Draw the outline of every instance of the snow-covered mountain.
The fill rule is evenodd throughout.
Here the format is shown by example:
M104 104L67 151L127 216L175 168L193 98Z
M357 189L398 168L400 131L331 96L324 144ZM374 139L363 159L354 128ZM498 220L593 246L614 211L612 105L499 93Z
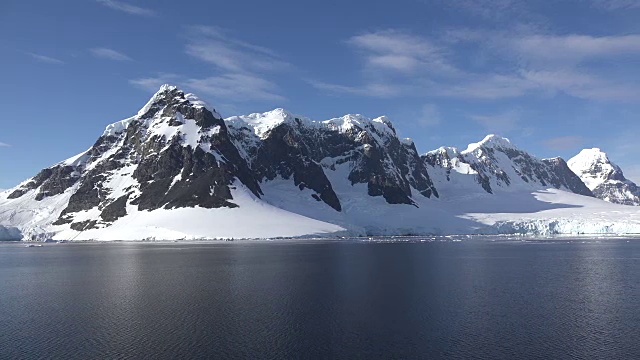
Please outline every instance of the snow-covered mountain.
M420 157L412 140L398 138L392 123L385 117L370 119L360 115L349 115L324 121L315 121L292 114L282 109L224 119L211 106L173 86L164 85L135 116L109 125L90 149L45 169L16 187L0 194L0 238L128 240L150 238L162 239L286 237L324 235L355 235L517 233L640 232L640 215L623 207L598 200L561 159L538 159L517 148L506 139L492 135L462 151L452 148L441 148Z
M583 149L579 154L569 160L568 164L572 171L579 176L595 196L606 201L619 204L640 206L640 188L630 180L626 179L620 167L610 161L606 153L598 148Z
M443 147L425 154L423 158L428 167L428 173L436 180L435 187L445 196L451 196L461 192L476 192L480 186L485 192L492 194L497 191L525 191L551 187L587 196L594 196L585 185L569 168L564 160L560 158L546 159L539 159L519 149L507 139L496 135L489 135L477 143L470 144L466 150L462 151L452 147Z
M286 212L259 201L262 191L247 163L233 143L225 123L217 112L192 94L187 94L173 86L164 85L135 116L109 125L91 148L84 152L44 170L0 197L0 225L19 228L25 238L55 236L59 238L73 238L120 239L202 237L216 237L297 236L311 233L341 231L340 227Z
M399 140L390 121L384 117L368 119L360 115L346 115L340 118L317 122L290 114L281 108L266 113L232 117L225 120L238 147L244 150L245 158L261 183L269 183L275 180L293 180L293 185L303 190L308 189L314 192L314 198L325 203L336 211L341 211L343 205L333 189L333 182L327 177L333 172L343 170L341 181L349 180L349 185L365 184L368 196L381 196L390 204L415 204L413 196L438 197L413 142Z

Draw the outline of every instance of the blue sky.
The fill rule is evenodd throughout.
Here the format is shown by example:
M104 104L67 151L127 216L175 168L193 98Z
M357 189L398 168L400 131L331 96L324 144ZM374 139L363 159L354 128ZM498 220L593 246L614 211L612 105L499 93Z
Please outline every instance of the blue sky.
M226 116L283 108L314 119L327 119L349 113L391 117L401 137L413 137L421 153L444 145L464 148L489 133L501 134L538 157L561 156L568 159L584 147L602 147L629 177L640 183L640 66L640 0L523 0L271 1L66 0L61 2L4 0L0 4L0 80L0 106L3 111L0 130L0 188L12 187L43 168L89 148L108 124L135 114L162 83L173 83L201 96Z

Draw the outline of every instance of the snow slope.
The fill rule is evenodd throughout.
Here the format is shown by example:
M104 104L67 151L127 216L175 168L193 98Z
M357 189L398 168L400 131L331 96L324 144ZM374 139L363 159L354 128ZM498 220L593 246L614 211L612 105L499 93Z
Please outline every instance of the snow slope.
M126 240L161 239L165 240L184 239L253 238L316 236L331 234L335 236L344 234L345 229L337 225L302 216L270 205L257 198L241 184L234 184L233 197L234 202L239 207L212 209L200 208L158 209L150 211L139 211L136 206L128 205L128 215L117 220L108 227L79 231L71 229L66 225L52 225L52 219L57 218L74 190L70 189L63 194L47 198L39 202L33 201L35 191L15 200L6 199L7 194L0 194L0 240L16 239L33 240L44 240L50 238L56 240ZM76 215L78 220L99 218L99 209L92 209ZM121 192L129 184L125 182L113 188L113 192Z
M208 209L197 207L193 208L163 209L148 211L138 211L134 205L130 207L128 216L119 219L107 228L87 230L80 234L80 238L99 240L182 239L257 238L319 236L327 234L340 235L345 229L339 226L309 218L274 207L260 200L240 184L235 184L237 189L233 191L233 199L238 208L228 208ZM55 233L53 239L67 239L77 237L79 232L68 229Z
M496 232L502 234L526 234L543 235L566 234L580 235L585 234L640 234L640 209L627 207L606 202L599 199L579 195L556 189L552 188L530 192L512 192L503 194L499 197L484 195L459 201L454 206L459 208L464 217L488 225Z
M281 208L329 223L337 224L349 230L354 235L440 235L463 234L526 234L530 235L585 234L640 234L640 209L609 203L598 199L553 188L510 190L499 190L491 194L471 188L472 191L461 192L456 195L443 196L438 199L414 197L417 206L385 204L383 198L362 196L364 185L352 186L347 182L339 181L344 177L339 173L347 170L338 168L328 171L336 192L345 205L342 212L336 212L326 208L318 208L313 200L303 192L297 193L291 192L287 179L268 183L264 188L265 194L264 200Z

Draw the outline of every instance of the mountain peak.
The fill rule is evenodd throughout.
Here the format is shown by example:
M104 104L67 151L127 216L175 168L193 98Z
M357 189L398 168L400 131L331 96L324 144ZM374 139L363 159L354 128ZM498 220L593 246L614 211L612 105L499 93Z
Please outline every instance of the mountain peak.
M581 150L580 153L571 159L572 161L577 163L579 161L591 164L595 162L606 163L611 163L606 153L599 148L593 148L589 148Z
M479 142L469 144L467 148L464 152L467 153L475 151L480 148L487 148L508 149L517 150L516 146L512 144L510 140L495 134L488 134L484 139Z
M615 171L618 167L612 163L606 153L599 148L588 148L582 150L575 156L568 161L569 166L575 173L579 175L582 173L593 171L596 166L599 172L606 171Z
M175 97L183 98L185 96L185 92L178 88L177 86L169 84L164 84L160 86L160 87L150 99L150 101L157 101L163 99L167 99Z
M492 145L508 147L513 147L513 145L509 139L495 134L489 134L480 142L481 144L486 145L490 144Z
M599 148L589 148L582 150L575 156L568 161L569 168L581 178L589 188L593 190L608 180L616 180L623 181L625 180L621 169L609 159L606 153Z
M177 86L169 84L165 84L161 85L157 93L165 92L169 92L174 90L178 90L180 91Z
M290 123L296 121L297 118L298 121L307 121L307 119L299 115L293 113L283 108L276 108L272 110L261 114L255 114L267 118L269 118L279 123Z
M568 161L568 166L593 192L596 197L610 202L629 205L640 205L640 188L634 183L625 178L622 169L610 160L606 153L599 148L584 149Z
M190 93L186 93L175 85L167 84L162 84L159 89L139 111L136 116L139 118L147 118L152 113L154 114L158 111L150 111L153 110L160 110L169 103L183 103L198 108L204 108L210 112L215 118L220 119L222 118L218 112L211 106L194 94Z
M294 114L283 108L277 108L270 111L259 113L252 113L248 115L236 116L229 117L225 119L225 122L233 124L234 123L239 123L250 127L258 137L262 137L266 136L268 132L277 127L281 124L285 123L289 124L294 122L299 123L305 122L306 123L310 121L306 118Z
M396 136L396 132L391 121L386 116L382 116L372 119L360 114L347 114L340 117L322 121L321 123L340 132L347 132L354 128L358 128L362 129L367 128L373 128L381 134L385 134L386 133L392 136Z
M184 97L184 93L175 86L168 84L162 84L159 89L147 102L138 112L137 115L139 117L144 117L154 107L162 106L163 105L158 103L166 103L170 97Z

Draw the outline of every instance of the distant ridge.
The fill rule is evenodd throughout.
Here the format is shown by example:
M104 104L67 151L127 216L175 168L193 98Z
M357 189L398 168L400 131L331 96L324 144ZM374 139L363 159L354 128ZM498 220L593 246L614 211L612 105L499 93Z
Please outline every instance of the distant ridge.
M596 197L609 202L620 204L637 206L640 205L640 188L633 182L625 178L622 169L617 165L611 161L605 152L598 148L583 149L579 154L570 159L568 163L572 171L586 184Z

